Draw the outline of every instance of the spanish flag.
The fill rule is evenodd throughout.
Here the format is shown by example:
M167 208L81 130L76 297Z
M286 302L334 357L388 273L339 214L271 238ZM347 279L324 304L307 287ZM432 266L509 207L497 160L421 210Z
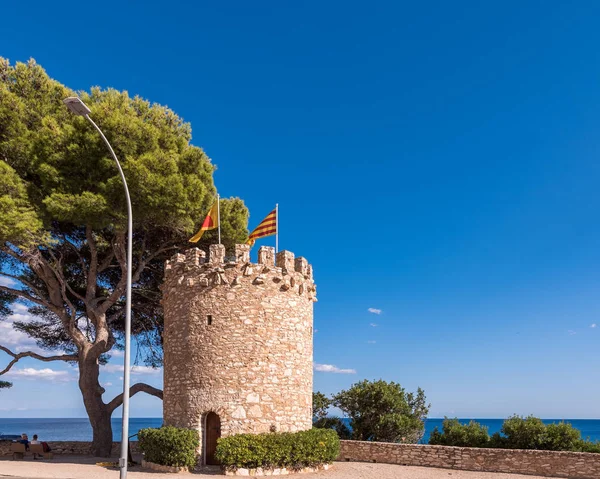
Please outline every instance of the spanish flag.
M250 234L247 243L252 246L256 239L268 236L275 235L277 232L277 208L274 208L263 220Z
M199 241L203 235L204 231L215 229L219 226L218 210L219 206L218 202L218 198L217 200L210 210L203 223L200 229L189 241L195 243Z

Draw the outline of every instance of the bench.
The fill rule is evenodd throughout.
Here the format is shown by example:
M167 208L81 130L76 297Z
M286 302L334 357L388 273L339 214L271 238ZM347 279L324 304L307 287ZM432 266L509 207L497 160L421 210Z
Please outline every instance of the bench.
M34 455L34 459L37 455L46 459L52 459L53 457L53 453L51 452L44 452L43 448L43 444L31 444L29 445L30 449L30 452Z
M43 452L43 444L30 444L28 451L25 444L19 443L12 443L10 451L13 455L13 460L20 459L24 459L24 456L29 453L33 455L34 458L39 455L41 457L48 459L52 459L53 455L52 452Z
M10 452L11 452L13 456L13 460L18 459L23 459L25 454L27 453L27 452L25 444L19 443L12 443L11 445Z

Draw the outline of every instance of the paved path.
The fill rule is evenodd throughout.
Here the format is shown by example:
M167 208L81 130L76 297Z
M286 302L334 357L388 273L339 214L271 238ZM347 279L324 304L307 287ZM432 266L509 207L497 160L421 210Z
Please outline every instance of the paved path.
M367 463L340 462L334 464L333 468L328 471L308 474L297 474L279 477L285 478L306 479L486 479L550 479L539 476L528 476L497 473L488 473L429 468ZM118 478L118 469L109 469L99 466L95 463L107 460L76 456L57 456L51 461L34 461L30 458L20 461L13 461L8 458L0 458L0 479L46 479L50 478L71 479L113 479ZM176 475L142 471L139 466L130 469L128 479L170 479L197 476L216 479L226 477L216 471L201 471L190 474Z

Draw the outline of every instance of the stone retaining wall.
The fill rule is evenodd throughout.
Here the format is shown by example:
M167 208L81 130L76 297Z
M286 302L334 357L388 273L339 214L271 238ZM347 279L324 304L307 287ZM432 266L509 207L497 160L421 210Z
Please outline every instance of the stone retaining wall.
M55 455L90 455L91 442L73 441L47 441L50 447ZM10 447L12 441L0 441L0 456L11 456ZM119 457L120 453L120 443L114 442L111 453L111 457ZM133 455L139 453L138 442L130 442L130 447Z
M176 474L183 473L188 473L190 472L188 467L168 466L158 464L143 460L142 461L142 468L152 470L157 472L166 473Z
M600 479L600 454L587 453L477 448L401 444L357 441L341 441L340 461L374 462L415 466L446 468L475 471L498 472L563 477L577 479Z
M331 466L331 464L323 464L313 467L305 467L299 470L295 470L284 468L265 469L261 468L251 469L243 468L239 468L236 470L225 470L225 476L251 476L255 477L266 476L274 476L307 473L317 473L323 471L327 471Z

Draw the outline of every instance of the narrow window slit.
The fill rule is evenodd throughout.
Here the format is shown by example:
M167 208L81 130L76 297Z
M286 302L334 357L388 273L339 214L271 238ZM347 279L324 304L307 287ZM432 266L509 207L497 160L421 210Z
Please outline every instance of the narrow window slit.
M212 315L207 315L207 325L211 325L212 323Z

